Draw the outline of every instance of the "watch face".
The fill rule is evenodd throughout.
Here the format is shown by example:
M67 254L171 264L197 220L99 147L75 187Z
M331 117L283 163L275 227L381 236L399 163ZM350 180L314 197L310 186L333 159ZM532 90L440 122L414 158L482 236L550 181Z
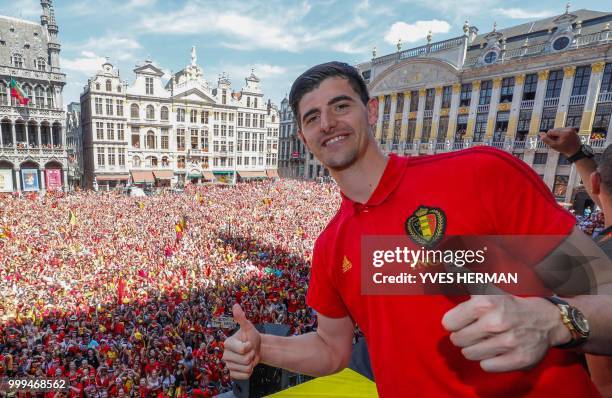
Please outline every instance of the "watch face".
M582 149L581 147L583 153L588 156L593 156L594 154L593 150L591 146L584 144L586 145L582 145Z
M577 309L572 307L570 310L570 318L573 324L576 328L579 333L583 335L588 335L590 332L590 328L588 322L582 313Z

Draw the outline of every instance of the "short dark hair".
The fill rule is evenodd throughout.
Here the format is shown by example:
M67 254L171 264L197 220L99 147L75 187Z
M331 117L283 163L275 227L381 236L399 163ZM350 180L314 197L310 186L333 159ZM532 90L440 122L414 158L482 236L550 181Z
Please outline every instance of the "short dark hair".
M346 63L336 61L332 61L314 66L303 73L295 80L291 88L289 96L289 103L296 118L299 126L301 126L299 111L299 101L308 93L319 87L322 81L331 77L339 77L347 79L350 85L359 96L363 103L367 104L370 98L368 92L366 84L356 68Z
M598 170L601 177L601 183L607 193L612 194L612 145L608 145L604 151L598 163Z

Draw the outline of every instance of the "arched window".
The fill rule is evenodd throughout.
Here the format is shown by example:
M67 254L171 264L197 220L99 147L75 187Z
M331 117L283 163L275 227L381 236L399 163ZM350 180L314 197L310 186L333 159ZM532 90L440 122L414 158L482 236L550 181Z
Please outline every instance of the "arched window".
M26 94L27 98L29 98L31 104L32 100L32 91L31 87L27 84L24 84L22 87L24 91Z
M130 110L131 108L131 118L138 119L139 117L139 106L136 104L132 104Z
M250 97L247 96L247 105L245 106L250 107Z
M132 162L133 167L135 167L136 168L141 167L141 160L138 156L134 156Z
M122 89L121 85L119 85L117 86L117 90L119 93L123 90Z
M170 165L169 160L167 156L163 156L161 161L162 163L162 167L169 167Z
M253 107L256 108L257 108L258 100L257 98L254 98L254 103Z
M19 54L15 53L12 57L12 63L14 67L19 68L23 68L23 57Z
M96 90L100 90L101 87L99 83L96 83L95 88L96 86Z
M146 110L146 118L149 119L153 119L155 118L155 114L154 107L151 105L147 105Z
M37 85L35 88L35 95L36 107L39 108L43 108L44 106L44 102L45 92L42 86Z
M161 108L161 120L166 121L170 120L169 119L169 117L168 108L164 106L162 107Z
M112 85L111 80L107 80L106 83L106 90L107 92L111 92L112 90Z
M146 148L149 149L155 149L156 145L156 139L155 134L153 131L149 130L146 135Z
M47 88L46 92L47 98L47 102L46 104L48 108L54 108L54 101L53 88L52 86L48 88Z

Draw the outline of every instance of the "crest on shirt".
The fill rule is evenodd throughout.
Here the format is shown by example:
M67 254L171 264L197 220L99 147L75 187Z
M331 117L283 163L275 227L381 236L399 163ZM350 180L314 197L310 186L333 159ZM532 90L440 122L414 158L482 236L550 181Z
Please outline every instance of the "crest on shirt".
M345 273L349 271L352 267L352 264L345 254L343 260L342 269L343 273Z
M442 209L425 206L421 205L405 222L405 229L411 239L416 243L425 247L429 248L437 244L444 236L446 228L446 216Z

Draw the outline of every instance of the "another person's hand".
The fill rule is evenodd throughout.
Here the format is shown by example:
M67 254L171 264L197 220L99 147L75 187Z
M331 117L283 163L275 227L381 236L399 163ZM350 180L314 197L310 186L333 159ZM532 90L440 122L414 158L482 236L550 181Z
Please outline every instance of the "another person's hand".
M238 380L248 379L251 375L255 366L260 362L261 358L260 350L261 340L260 334L246 316L239 304L234 304L232 311L234 319L240 326L239 331L224 341L224 352L222 358L230 371L231 378Z
M543 142L555 150L567 157L569 157L577 153L580 149L582 143L576 129L572 127L566 127L564 128L558 128L552 129L545 133L541 132L540 137Z
M559 311L553 304L542 298L524 298L508 295L491 295L489 296L473 296L446 313L442 320L443 327L450 332L450 339L455 346L460 347L463 355L470 360L479 361L482 369L489 372L502 372L529 369L539 363L550 347L570 342L571 336L570 332L561 321Z

